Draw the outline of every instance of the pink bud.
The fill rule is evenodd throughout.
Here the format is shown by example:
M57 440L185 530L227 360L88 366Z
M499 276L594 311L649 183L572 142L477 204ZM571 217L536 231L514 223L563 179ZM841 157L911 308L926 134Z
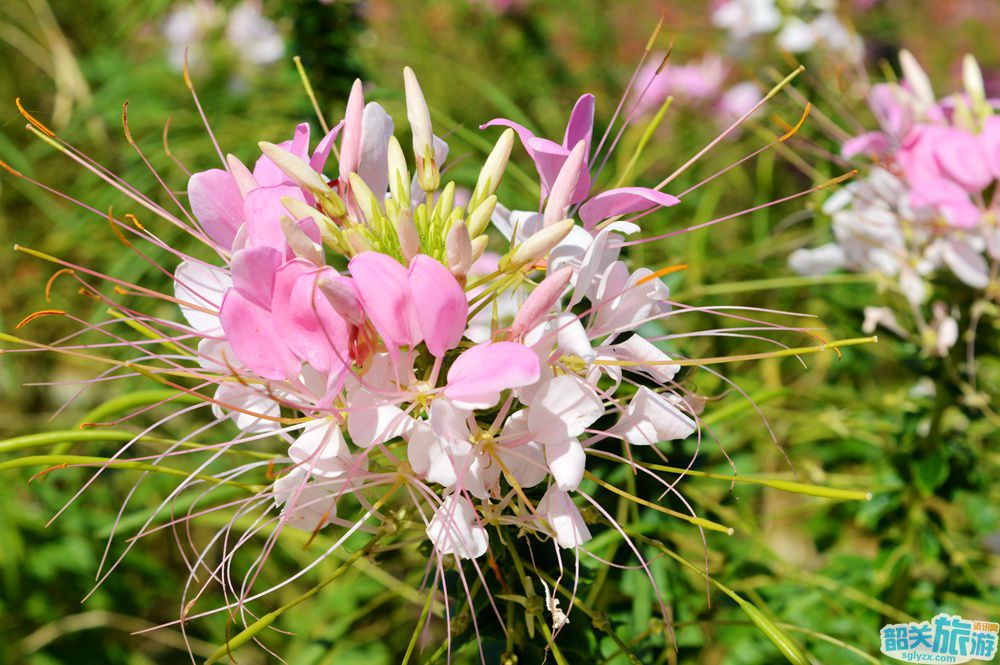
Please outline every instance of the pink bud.
M317 286L337 313L352 324L359 326L364 322L364 315L353 280L349 278L336 275L324 274L317 280Z
M572 267L566 266L548 275L532 292L525 301L516 316L511 328L511 334L512 338L518 338L535 327L552 308L562 294L572 275Z
M580 140L576 144L563 164L555 180L544 211L543 226L549 226L564 219L567 210L571 202L582 172L586 167L586 141Z
M361 81L357 78L352 87L347 106L341 145L339 164L339 170L342 180L349 173L358 171L360 161L362 138L362 126L364 110L364 99Z

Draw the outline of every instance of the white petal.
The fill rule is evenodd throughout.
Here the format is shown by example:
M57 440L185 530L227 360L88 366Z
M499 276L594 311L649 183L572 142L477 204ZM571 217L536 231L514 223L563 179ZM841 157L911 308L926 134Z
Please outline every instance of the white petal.
M554 532L556 541L561 547L569 549L578 547L591 539L591 534L578 509L568 493L551 486L537 506L538 513L548 521Z
M960 240L950 240L943 246L943 259L955 275L964 283L973 288L982 289L989 285L989 267L983 256L968 244Z
M219 418L229 415L240 430L246 433L258 433L276 430L280 427L280 423L271 419L280 416L280 405L268 396L249 387L236 383L222 383L215 393L215 399L223 404L213 404L212 411Z
M317 476L328 477L340 477L349 471L351 459L347 445L339 426L333 420L319 420L306 427L289 449L289 457L296 463Z
M611 345L608 349L620 360L640 362L640 365L626 368L631 371L640 371L657 380L664 382L671 381L680 369L679 365L657 364L670 362L670 357L653 344L638 334L634 334L626 340L617 344Z
M846 263L846 256L843 249L835 243L829 243L813 249L800 249L793 251L788 260L789 267L798 274L811 276L818 275L823 275L844 267Z
M528 417L528 426L537 441L544 444L556 443L579 436L589 426L604 414L604 407L596 392L578 376L568 374L555 377L538 388L529 404Z
M470 559L477 558L485 553L488 548L488 533L477 520L475 509L467 498L453 494L448 496L437 510L427 527L427 535L440 554L454 554L462 558Z
M670 401L669 397L677 398L671 395L666 396L656 393L645 387L640 387L629 403L624 415L611 431L621 436L632 445L654 445L661 441L683 439L691 435L696 430L696 423Z
M393 403L381 400L375 395L365 390L358 390L351 396L347 427L352 440L359 447L368 448L405 435L413 425L414 419Z
M575 490L584 476L586 457L582 444L576 439L568 439L558 443L544 445L544 450L549 469L558 488L564 490Z
M295 468L274 481L273 485L275 505L282 506L282 514L287 526L304 530L311 531L327 524L331 517L335 516L336 499L343 489L346 483L336 480L324 480L320 483L314 482L307 471L301 468Z
M391 117L378 103L370 102L365 106L362 119L362 129L360 163L358 169L358 173L381 203L388 188L388 142L393 133L393 122Z
M549 472L542 446L532 439L527 424L527 410L522 410L513 414L507 419L499 438L499 445L495 447L495 451L508 471L522 488L531 487L541 482Z
M222 331L217 312L221 306L226 290L232 286L232 279L227 271L201 262L184 261L177 268L175 272L174 294L178 300L203 308L216 311L213 313L205 312L182 305L180 307L182 314L195 331L204 335L220 335Z

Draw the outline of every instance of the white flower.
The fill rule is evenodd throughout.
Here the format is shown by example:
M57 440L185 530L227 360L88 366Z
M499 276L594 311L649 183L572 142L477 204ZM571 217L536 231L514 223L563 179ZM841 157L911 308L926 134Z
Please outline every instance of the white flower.
M563 548L570 549L578 547L591 539L591 534L579 510L568 493L559 489L555 486L551 486L536 507L538 514L549 523L556 541Z
M478 520L475 509L468 499L456 494L450 494L436 510L426 529L429 538L440 554L454 554L460 558L473 559L483 555L488 549L488 534Z

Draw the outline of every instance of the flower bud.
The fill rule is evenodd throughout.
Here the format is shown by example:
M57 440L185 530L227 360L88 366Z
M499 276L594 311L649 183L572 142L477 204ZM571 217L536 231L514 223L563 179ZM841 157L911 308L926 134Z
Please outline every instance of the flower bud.
M544 212L543 221L543 226L548 226L564 219L575 192L580 177L586 166L586 142L581 140L574 146L559 172L551 189Z
M357 211L366 223L371 226L380 215L380 209L374 194L361 177L355 173L350 173L348 177L349 179L351 196L356 205Z
M407 117L410 124L413 140L413 150L417 159L426 158L428 154L433 162L434 153L432 129L429 110L417 78L411 68L404 67L404 83L407 111Z
M571 219L565 219L540 230L520 244L500 260L500 268L514 267L518 268L543 257L569 234L575 222Z
M481 170L473 193L470 199L468 211L471 213L483 199L495 193L502 179L510 157L515 134L512 129L506 129L498 140Z
M295 255L317 265L323 265L324 261L322 249L311 240L299 226L297 222L286 216L282 216L280 220L280 227L290 248Z
M356 79L352 87L346 108L339 160L339 171L342 181L350 172L357 172L360 162L362 135L362 123L364 111L364 99L361 81Z
M457 220L450 229L447 235L445 244L447 263L453 275L460 276L467 275L472 264L472 245L468 229L465 223Z
M524 302L517 314L511 328L511 337L517 338L534 328L551 309L563 292L572 276L573 272L572 267L566 266L548 275L532 292Z
M264 154L283 172L293 181L301 187L319 195L332 191L322 176L318 173L306 162L287 150L266 141L261 141L258 145Z
M395 219L397 235L404 259L407 263L420 252L421 247L421 243L418 230L414 222L412 211L408 209L401 209Z
M433 217L439 217L446 218L451 214L454 204L456 187L454 182L449 182L442 191L435 205Z
M899 52L899 60L904 79L910 86L913 92L922 103L927 106L931 106L936 102L932 86L930 80L913 55L908 50L904 49Z
M977 111L982 108L986 100L984 84L981 70L975 57L971 54L965 54L963 61L963 78L964 86L972 104L973 109Z
M303 201L292 197L282 197L281 202L284 207L292 216L294 220L312 219L317 225L321 231L322 231L335 223L330 218Z
M332 190L317 197L318 202L324 213L334 220L340 220L347 214L346 206L340 196Z
M481 258L488 244L488 237L484 235L481 235L471 240L472 252L472 265Z
M344 277L322 274L317 281L318 288L330 303L334 310L346 320L358 327L364 323L364 314L358 299L356 291L348 279Z
M347 249L352 256L358 254L368 251L372 249L371 243L355 228L350 228L343 231L342 235Z
M401 147L395 136L390 136L388 146L388 173L391 196L401 207L406 208L410 206L410 175L408 171L406 160Z
M242 196L244 197L251 191L257 188L259 185L251 172L238 158L231 154L226 156L226 161L230 172L233 177Z
M481 235L486 229L491 219L497 203L497 197L494 195L490 195L477 206L469 216L467 223L470 235L474 237Z

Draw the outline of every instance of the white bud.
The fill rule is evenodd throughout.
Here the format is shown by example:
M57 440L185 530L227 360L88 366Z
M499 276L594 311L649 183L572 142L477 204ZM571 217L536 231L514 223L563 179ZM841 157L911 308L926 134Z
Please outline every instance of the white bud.
M488 236L482 235L471 240L472 250L472 264L475 264L482 256L488 244Z
M421 244L418 230L414 222L412 211L408 209L401 209L396 217L396 230L403 256L407 263L420 252Z
M490 221L497 204L497 197L494 195L490 195L472 211L467 221L470 235L474 237L480 235L485 231Z
M349 173L349 179L351 196L356 204L358 212L364 220L371 226L380 215L380 209L374 194L360 176L355 173Z
M964 86L974 109L979 109L984 103L986 99L985 89L982 74L976 58L971 54L965 54L963 61L963 76Z
M434 155L432 130L429 110L420 86L412 69L404 67L404 82L408 121L410 125L413 138L413 147L414 153L418 160L429 156L433 160Z
M543 226L549 226L565 218L565 214L568 209L581 175L586 166L586 142L581 140L574 146L560 170L554 182L544 211Z
M242 196L244 197L251 191L255 189L259 186L251 171L236 157L231 154L227 154L226 159L229 170L235 181Z
M299 186L316 194L322 194L332 191L321 175L314 170L308 163L287 150L266 141L261 141L258 145L264 154L283 172Z
M410 178L405 157L401 147L395 136L390 136L388 146L388 168L389 186L392 198L402 207L410 207Z
M936 101L931 83L928 77L915 58L908 50L902 49L899 55L900 64L905 81L909 84L917 98L926 106L932 106Z
M487 159L480 173L472 196L469 203L469 211L472 212L473 206L477 206L482 199L495 193L504 175L512 149L515 133L512 129L507 129L501 135Z
M546 256L549 252L553 248L569 234L575 223L572 219L565 219L540 230L512 250L501 262L501 267L511 266L519 267Z
M286 240L293 253L297 256L317 265L323 265L324 263L322 248L312 241L299 226L297 222L288 217L282 216L279 223Z
M312 219L317 225L321 231L328 226L335 224L329 217L303 201L292 197L282 197L281 202L284 207L292 216L294 220Z
M457 220L451 227L446 237L445 247L448 266L452 273L457 276L463 276L467 275L472 264L473 249L468 229L465 223Z

